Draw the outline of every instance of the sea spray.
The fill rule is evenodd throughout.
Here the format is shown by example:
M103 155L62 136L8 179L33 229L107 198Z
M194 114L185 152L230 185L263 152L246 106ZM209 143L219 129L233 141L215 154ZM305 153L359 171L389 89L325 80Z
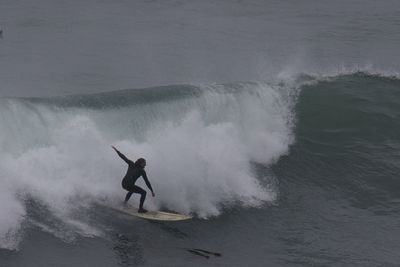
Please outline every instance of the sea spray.
M181 86L121 91L92 95L42 99L2 99L2 110L0 136L1 153L0 158L1 181L7 192L7 201L2 202L2 212L13 212L13 216L0 220L2 247L11 247L5 241L13 231L17 232L25 213L24 196L28 196L46 206L47 210L66 224L71 221L70 228L75 229L77 225L87 225L73 218L72 212L77 206L94 201L121 201L125 193L120 184L127 167L111 150L110 145L115 145L128 157L134 160L139 157L145 157L148 163L147 172L156 193L156 198L147 197L145 205L156 210L161 207L183 213L191 213L203 218L220 215L222 207L233 205L256 206L275 200L278 189L272 186L263 186L252 170L251 161L270 164L286 152L292 140L292 100L286 99L288 88L274 87L258 83L237 83L202 87L188 86L186 92ZM96 229L85 226L89 233L97 233ZM79 204L74 201L78 196L82 200ZM140 179L137 185L146 187Z

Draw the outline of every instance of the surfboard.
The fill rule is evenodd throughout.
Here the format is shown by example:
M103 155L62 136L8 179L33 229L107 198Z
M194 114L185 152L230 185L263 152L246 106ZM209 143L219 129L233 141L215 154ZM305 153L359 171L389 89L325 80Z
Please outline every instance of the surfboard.
M145 213L139 213L137 208L129 207L112 207L115 209L127 214L139 217L145 219L163 221L176 221L187 220L192 218L194 217L190 216L185 215L166 212L149 210Z

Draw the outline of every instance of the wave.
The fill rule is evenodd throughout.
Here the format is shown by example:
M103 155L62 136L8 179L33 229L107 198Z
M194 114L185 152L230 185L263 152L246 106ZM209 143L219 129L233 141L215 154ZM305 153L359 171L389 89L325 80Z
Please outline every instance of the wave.
M121 201L125 194L120 185L121 179L126 170L126 166L111 149L109 145L115 145L130 158L146 157L148 162L147 173L158 197L146 200L146 206L155 209L164 208L183 213L191 213L203 218L220 214L222 208L234 205L257 206L275 201L278 190L271 175L259 175L252 169L252 162L271 164L288 151L288 147L293 141L293 106L297 97L296 88L282 84L273 86L261 83L234 83L222 85L194 86L186 85L127 90L89 95L84 95L50 98L0 98L0 143L1 149L0 160L1 194L0 245L4 248L17 248L23 220L30 217L29 208L30 199L42 204L54 216L65 222L72 221L71 228L76 229L77 219L72 215L77 206L84 206L94 201L102 201L108 203ZM40 225L40 229L52 229L49 223L35 220L35 225ZM81 222L90 233L98 231ZM52 232L66 231L55 228Z
M400 128L400 124L398 119L400 115L400 79L393 76L372 75L368 73L358 72L357 73L342 75L321 80L316 83L305 85L302 87L296 108L298 122L296 128L296 134L297 138L304 137L309 140L321 144L326 143L341 144L340 148L344 148L347 143L351 148L354 143L364 144L376 142L397 141Z
M399 191L400 186L397 175L400 170L398 152L400 148L400 79L395 76L362 72L340 74L338 76L318 78L302 86L296 107L295 143L291 148L288 157L281 158L277 171L279 177L301 186L307 185L314 190L324 192L328 198L336 197L347 201L352 205L358 208L368 209L377 214L384 214L390 212L397 211L397 205L390 205L397 202L400 196Z
M115 145L130 158L145 157L148 161L147 173L158 196L146 200L145 206L155 209L163 208L183 213L190 213L202 218L219 215L223 209L239 206L254 207L277 202L279 189L277 184L316 188L329 196L339 195L357 207L370 209L377 213L393 212L397 209L387 203L395 203L399 197L397 177L399 163L398 152L400 145L400 79L395 76L368 72L347 72L332 76L301 75L296 78L271 84L247 82L202 86L184 85L125 90L95 94L48 98L0 98L0 176L1 182L0 247L15 249L23 237L23 222L30 221L33 226L68 241L76 235L101 235L101 231L75 212L90 207L92 202L116 203L122 200L125 193L119 186L126 167L109 147ZM32 203L40 203L45 211L42 215L32 215ZM261 172L252 163L272 166L273 171ZM131 201L137 205L137 198Z

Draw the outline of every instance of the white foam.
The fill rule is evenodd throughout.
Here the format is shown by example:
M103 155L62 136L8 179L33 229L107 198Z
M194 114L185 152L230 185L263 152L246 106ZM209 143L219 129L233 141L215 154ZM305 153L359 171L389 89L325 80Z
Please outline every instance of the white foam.
M21 226L24 219L25 214L26 214L24 209L20 202L16 198L14 194L15 192L9 187L5 184L3 182L0 191L0 201L1 205L0 212L0 247L13 250L18 248L18 245L22 237L22 232Z
M0 246L14 248L19 241L10 237L17 233L25 214L24 206L15 198L16 194L30 196L46 204L52 212L79 233L89 236L100 235L99 231L71 216L71 210L76 209L73 199L79 197L86 201L101 199L123 199L126 192L121 189L121 181L127 166L109 146L114 145L133 160L139 157L147 157L147 172L156 194L156 199L149 194L145 206L156 209L163 207L183 213L194 213L203 218L219 215L223 206L240 203L245 206L256 206L276 199L276 188L262 186L251 168L251 160L269 164L286 152L291 141L291 127L289 121L291 108L274 89L260 85L247 85L253 88L231 94L214 90L205 93L196 106L186 105L187 109L178 121L173 113L177 109L163 108L177 103L162 103L147 107L130 107L114 110L56 109L37 104L26 108L21 103L11 114L20 120L20 128L34 121L41 125L24 132L24 145L15 150L6 142L17 143L21 133L14 136L7 130L0 129L1 147L5 148L0 155L1 183L5 193L1 194L0 225ZM163 114L160 120L153 114L140 138L132 131L131 138L120 138L127 135L125 127L123 135L114 127L116 123L108 119L115 116L128 125L132 118L122 115L148 108ZM137 204L138 196L133 195L131 202ZM138 185L146 188L144 182L140 179Z

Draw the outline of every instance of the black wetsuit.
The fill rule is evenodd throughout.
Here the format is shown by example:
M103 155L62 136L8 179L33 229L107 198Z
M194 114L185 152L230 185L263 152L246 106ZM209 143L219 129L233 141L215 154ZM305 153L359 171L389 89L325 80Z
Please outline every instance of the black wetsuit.
M119 156L129 165L128 168L127 172L122 181L122 187L129 192L127 194L124 202L127 202L133 193L137 193L141 194L140 203L140 207L138 208L142 209L146 196L146 191L144 190L140 187L135 185L135 183L140 176L142 176L148 188L153 192L152 186L151 185L147 177L145 170L140 165L136 164L120 152L116 151Z

